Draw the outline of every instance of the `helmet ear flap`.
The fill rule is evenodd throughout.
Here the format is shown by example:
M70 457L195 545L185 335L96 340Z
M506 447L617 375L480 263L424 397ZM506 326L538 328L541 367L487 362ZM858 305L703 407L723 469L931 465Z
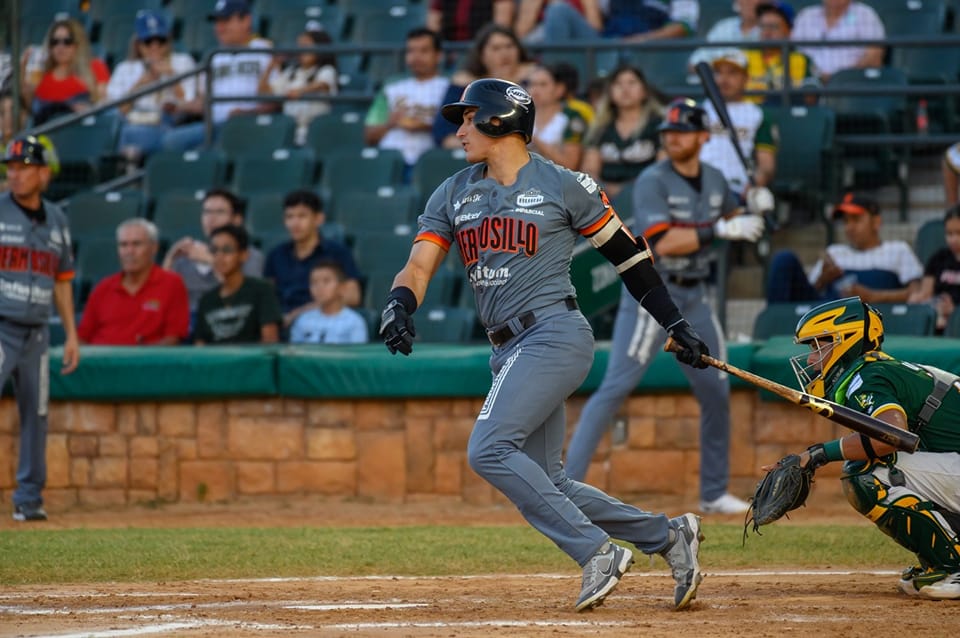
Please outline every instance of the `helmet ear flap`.
M882 328L882 322L878 327L871 324L879 319L882 321L882 317L879 311L867 303L862 301L864 314L864 333L862 343L862 352L865 353L870 351L879 349L884 339L884 334ZM879 328L879 335L875 340L871 335L871 330L875 327Z

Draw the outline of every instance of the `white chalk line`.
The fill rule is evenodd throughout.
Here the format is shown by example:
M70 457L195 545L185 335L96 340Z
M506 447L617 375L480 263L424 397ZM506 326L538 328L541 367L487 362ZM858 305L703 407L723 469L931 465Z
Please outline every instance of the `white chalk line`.
M318 603L314 601L265 601L245 600L224 602L164 604L117 607L90 607L86 608L68 607L51 608L43 607L27 607L8 605L0 605L0 613L8 613L12 615L41 616L84 614L88 615L157 612L168 612L185 610L218 609L225 609L254 606L261 607L275 607L291 609L323 611L366 610L387 610L430 606L430 603L405 603L388 601L379 603L349 601L333 603Z

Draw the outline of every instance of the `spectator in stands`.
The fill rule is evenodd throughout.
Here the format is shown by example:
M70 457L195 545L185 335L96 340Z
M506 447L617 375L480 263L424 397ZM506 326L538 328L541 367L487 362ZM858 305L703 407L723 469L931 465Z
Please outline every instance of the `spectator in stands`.
M276 343L279 339L279 327L282 317L274 287L269 281L245 275L244 264L248 256L249 236L242 226L228 224L214 229L210 236L210 251L213 255L213 267L221 283L217 287L206 292L199 301L193 340L197 345L237 343Z
M433 123L449 85L449 80L438 73L442 55L441 43L437 33L426 28L416 28L407 33L405 48L405 65L411 76L385 83L372 103L365 120L365 141L367 145L399 150L403 153L406 166L405 182L409 180L409 174L420 156L435 145L431 131Z
M322 259L331 259L340 264L347 278L343 285L343 301L350 306L358 306L361 301L361 282L362 278L349 248L335 241L322 237L320 229L326 219L320 198L313 191L299 190L287 194L284 201L284 223L291 239L274 248L267 256L264 275L275 283L284 317L284 326L289 327L297 317L312 306L309 289L310 273L314 265Z
M939 335L944 331L955 309L960 303L960 205L954 204L946 212L944 219L944 226L946 246L932 255L925 264L923 277L918 290L911 294L908 300L911 303L930 303L937 312L936 331Z
M843 219L845 235L850 245L831 244L807 276L802 265L794 252L783 251L774 255L770 262L767 286L767 301L771 303L782 302L825 301L851 296L859 296L868 303L891 303L906 302L910 296L919 290L923 268L910 246L902 241L885 241L880 238L881 216L877 201L863 195L847 193L833 211L833 219Z
M640 42L652 40L688 37L696 32L700 9L698 0L673 0L653 3L634 0L611 0L604 2L597 0L581 0L582 13L566 2L553 2L546 9L543 20L544 40L551 43L585 39L614 38L629 42ZM588 20L588 16L594 16L595 6L606 6L602 29Z
M957 192L960 187L960 143L956 143L948 148L943 155L942 166L942 171L944 183L945 196L945 200L948 205L952 205L957 204L960 199L960 193Z
M214 288L222 281L216 272L214 266L214 256L208 243L188 236L176 241L167 251L162 263L164 269L174 272L182 278L189 294L190 311L194 312L202 295ZM223 188L215 188L207 192L202 201L200 215L201 227L206 238L210 239L214 230L227 225L243 226L245 221L244 202L232 192ZM255 247L249 246L242 267L245 275L252 277L262 277L264 266L264 255Z
M134 27L135 35L131 42L128 58L117 65L106 89L107 98L113 101L158 81L193 70L196 64L190 54L173 52L170 36L170 26L166 17L161 11L147 9L137 12ZM118 145L120 152L129 159L137 161L160 149L163 135L178 123L183 113L180 106L196 98L196 77L191 77L163 90L146 95L118 107L125 117Z
M369 340L366 321L359 313L345 306L343 298L343 288L346 281L346 275L338 262L328 259L317 261L310 273L310 292L312 299L311 307L303 312L294 322L290 331L290 343L338 344L365 343Z
M261 78L260 94L282 95L290 99L283 103L283 112L296 119L297 125L295 141L299 146L305 142L309 123L314 117L330 112L330 104L325 101L296 99L308 95L335 95L338 91L338 74L335 55L331 53L303 52L291 60L287 59L283 56L275 56L268 66L267 71ZM309 48L332 43L332 39L319 22L309 21L304 32L299 35L296 41L297 47Z
M465 87L476 78L498 78L520 83L524 80L534 66L533 61L514 32L510 28L488 23L477 35L472 46L466 56L463 68L454 73L442 104L456 102L460 97ZM455 135L457 126L449 122L438 113L433 124L433 135L436 145L444 148L461 149L461 144Z
M755 166L754 178L756 186L768 186L773 180L776 168L777 136L775 126L761 107L745 98L744 92L747 84L747 59L745 54L737 49L721 50L712 61L713 75L720 93L725 102L742 150L746 157L753 159ZM703 107L707 113L710 138L703 146L700 153L700 160L717 168L722 172L733 192L744 198L749 182L746 171L739 160L727 130L720 121L715 109L709 100L705 100Z
M104 62L92 55L89 41L82 25L73 18L55 20L49 30L43 51L29 52L23 56L22 97L24 104L30 108L34 125L38 125L58 116L83 111L103 100L110 74Z
M706 36L706 40L712 42L753 42L759 40L761 35L758 20L757 5L762 0L737 0L734 4L738 15L719 20L711 27ZM701 47L691 55L689 64L691 68L699 62L712 60L719 52L713 48Z
M567 88L555 77L552 67L542 65L535 67L525 83L536 106L535 122L532 140L528 146L531 151L538 153L550 161L573 170L579 169L583 151L582 141L584 130L583 122L579 115L566 107L564 97Z
M512 26L516 10L516 0L430 0L426 23L426 28L438 34L442 41L463 42L473 40L487 24L492 24L507 28Z
M189 335L189 315L187 290L179 276L164 270L154 264L158 245L158 233L155 224L143 218L132 218L120 224L117 230L118 251L121 271L104 279L96 285L86 303L78 331L81 343L96 345L176 345Z
M244 97L257 95L262 79L271 64L272 56L265 51L273 47L270 41L255 35L252 29L252 19L249 5L246 0L218 0L213 11L207 18L214 23L215 34L219 47L232 47L265 50L263 54L255 51L215 53L210 61L213 77L211 87L213 95L217 97ZM244 114L273 112L278 109L274 103L245 100L217 101L210 107L215 136L223 124L232 116ZM165 135L163 145L166 150L181 151L198 147L204 142L205 126L202 121L173 129ZM203 115L205 96L202 90L206 82L200 82L197 98L182 106L185 112Z
M660 136L658 130L663 109L663 101L659 93L648 84L641 69L625 63L615 69L609 77L605 92L599 103L597 115L586 136L582 170L601 183L609 196L614 197L645 168L656 160L660 149Z
M579 131L581 135L585 134L586 130L593 121L595 116L595 111L589 102L581 99L577 96L578 92L580 79L578 70L574 65L562 61L549 64L555 79L562 85L564 90L563 99L566 107L572 111L574 115L580 122L571 123L576 128L582 125L583 129Z
M776 45L760 49L746 50L748 75L747 88L751 90L763 90L775 92L763 98L753 97L747 99L757 102L761 102L766 106L777 106L783 103L781 92L789 73L789 82L791 87L820 86L812 60L806 55L798 51L790 51L785 66L781 46ZM794 21L794 10L790 4L778 0L773 2L764 2L757 6L757 13L761 41L781 41L790 39ZM791 102L794 104L815 103L816 95L802 96L797 95Z
M561 2L569 4L573 9L582 14L586 22L598 30L603 29L603 17L599 3L581 0L518 0L517 16L514 26L514 30L519 38L528 44L543 42L545 38L544 19L547 7L553 2Z
M14 131L20 129L21 125L14 125L13 118L13 60L10 52L0 50L0 145L5 145L13 136Z
M822 5L803 8L796 17L791 36L793 40L803 41L814 40L838 41L859 40L882 40L885 36L884 25L874 9L862 2L849 0L823 0ZM813 61L822 81L826 81L839 70L851 68L880 67L883 61L884 47L872 46L801 47L801 51L809 56Z

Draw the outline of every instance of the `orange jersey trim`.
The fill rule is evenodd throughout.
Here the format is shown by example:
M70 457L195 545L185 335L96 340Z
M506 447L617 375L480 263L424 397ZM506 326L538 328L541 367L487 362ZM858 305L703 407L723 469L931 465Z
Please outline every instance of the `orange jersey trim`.
M437 245L444 249L445 251L449 251L451 243L435 233L429 232L424 232L417 235L414 242L421 241L428 241Z
M56 278L55 276L56 281L70 281L74 279L75 275L75 271L64 271L66 272L57 273Z
M612 208L608 207L605 214L596 222L585 228L578 231L582 236L589 236L600 230L615 214Z

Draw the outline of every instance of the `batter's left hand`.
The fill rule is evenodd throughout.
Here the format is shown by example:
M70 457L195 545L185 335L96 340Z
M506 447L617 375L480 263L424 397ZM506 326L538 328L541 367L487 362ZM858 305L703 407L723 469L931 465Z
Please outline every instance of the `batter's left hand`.
M401 352L405 356L411 354L415 332L412 318L403 303L397 299L390 299L381 316L380 335L392 355Z
M72 338L68 337L65 342L63 348L63 354L61 374L65 375L71 373L78 367L80 355L78 341L76 337Z
M681 348L676 354L677 359L681 362L696 368L703 369L709 366L702 358L702 355L709 355L709 350L707 346L686 320L684 320L674 326L669 330L669 334L673 339Z
M760 186L749 189L746 195L746 206L747 210L750 214L763 216L766 213L774 210L775 206L775 200L771 191L765 187Z

